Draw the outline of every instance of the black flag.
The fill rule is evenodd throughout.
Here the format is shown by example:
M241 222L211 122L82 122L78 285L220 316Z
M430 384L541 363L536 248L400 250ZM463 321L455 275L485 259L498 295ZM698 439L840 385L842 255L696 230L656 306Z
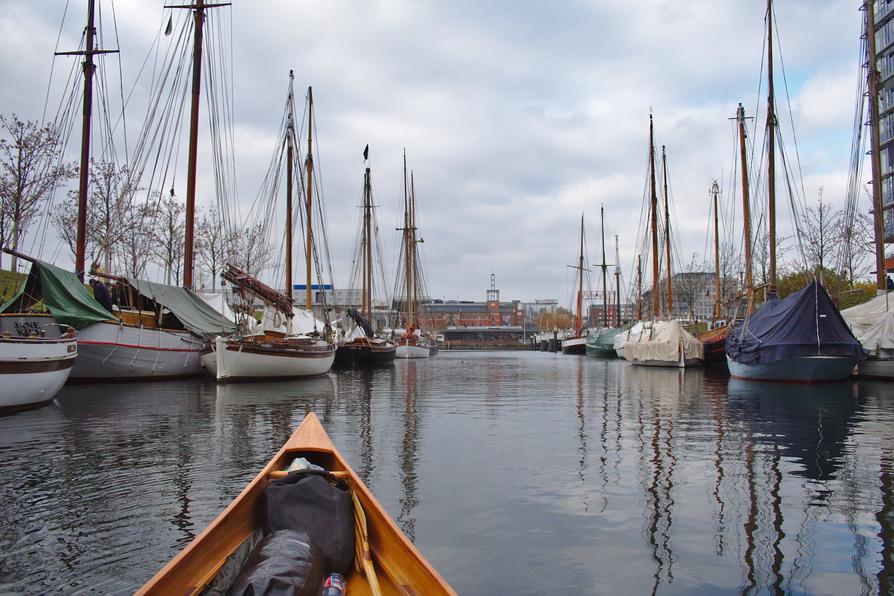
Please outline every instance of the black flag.
M167 36L171 35L172 31L172 25L173 27L172 20L172 14L169 18L169 21L166 27L165 31L165 35Z
M369 146L368 144L367 144L364 150L363 155L365 161L368 160Z

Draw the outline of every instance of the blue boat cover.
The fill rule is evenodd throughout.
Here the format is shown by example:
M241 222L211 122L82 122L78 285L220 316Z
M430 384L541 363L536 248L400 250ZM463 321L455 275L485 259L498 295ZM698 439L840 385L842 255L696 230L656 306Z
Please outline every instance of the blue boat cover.
M770 300L744 321L738 323L729 333L726 344L726 353L734 361L743 364L770 363L789 358L823 355L828 356L849 356L862 361L865 357L865 352L844 321L825 289L818 281L814 280L810 285L780 300Z

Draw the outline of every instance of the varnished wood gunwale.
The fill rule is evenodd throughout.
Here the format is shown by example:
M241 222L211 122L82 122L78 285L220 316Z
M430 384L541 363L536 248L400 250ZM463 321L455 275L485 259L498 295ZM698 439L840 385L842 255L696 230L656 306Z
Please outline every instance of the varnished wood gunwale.
M311 412L276 455L225 510L185 548L139 590L136 594L198 594L215 576L226 559L260 523L259 499L273 472L283 469L296 456L308 456L330 470L345 472L350 486L358 498L366 514L373 561L384 594L456 594L400 530L334 446L315 414ZM352 594L369 594L369 587L364 576L354 570L348 578L348 592Z

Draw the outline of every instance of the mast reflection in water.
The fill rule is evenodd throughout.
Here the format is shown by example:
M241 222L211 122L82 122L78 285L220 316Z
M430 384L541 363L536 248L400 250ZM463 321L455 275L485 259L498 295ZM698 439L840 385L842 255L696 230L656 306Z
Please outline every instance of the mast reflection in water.
M402 361L382 370L349 370L301 382L221 385L199 381L68 387L49 407L0 418L0 592L131 591L201 531L279 449L308 410L317 412L338 447L399 525L460 593L738 593L743 592L892 593L894 581L894 404L888 385L866 381L813 386L754 384L696 371L635 368L622 361L564 357L545 353L442 353L426 362Z

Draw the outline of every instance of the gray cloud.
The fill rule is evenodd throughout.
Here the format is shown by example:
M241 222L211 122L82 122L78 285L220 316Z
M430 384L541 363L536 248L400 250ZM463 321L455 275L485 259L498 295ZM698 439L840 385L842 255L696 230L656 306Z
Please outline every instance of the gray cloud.
M295 70L296 90L314 86L328 216L338 285L348 283L362 173L361 150L369 142L380 217L387 247L396 245L401 193L401 151L406 146L416 182L428 278L433 296L481 299L493 270L505 298L567 297L567 264L575 260L578 217L586 212L590 260L597 260L599 205L606 205L606 235L620 235L625 278L630 280L646 167L649 108L654 111L658 141L667 145L681 256L704 251L710 181L731 176L733 148L729 120L741 100L750 114L765 101L758 96L763 22L762 3L707 0L629 2L618 0L541 3L493 2L250 2L235 0L231 10L238 180L241 200L247 207L266 169L291 68ZM778 1L777 12L808 196L823 184L826 199L841 204L846 182L860 18L852 2ZM0 21L0 49L4 56L0 111L39 118L64 4L7 0ZM130 85L167 13L156 2L116 3L125 85ZM63 31L62 50L77 43L84 8L73 2ZM208 203L213 189L207 157L203 157L200 199ZM128 124L133 135L144 103L137 88ZM110 45L110 4L104 0L105 44ZM56 77L71 64L57 58Z

